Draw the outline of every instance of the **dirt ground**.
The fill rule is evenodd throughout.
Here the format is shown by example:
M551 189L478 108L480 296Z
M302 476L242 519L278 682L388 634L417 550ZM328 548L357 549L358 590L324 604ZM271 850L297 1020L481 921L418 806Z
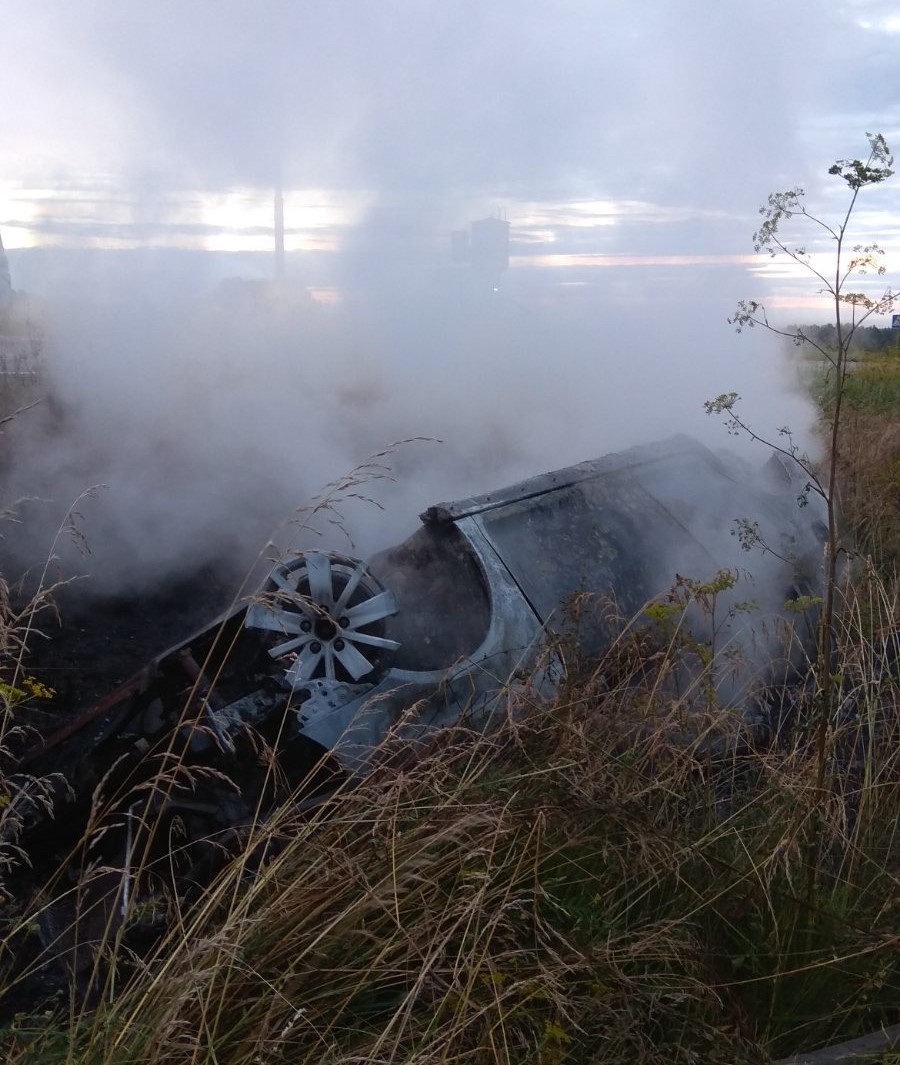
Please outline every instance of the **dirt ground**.
M56 613L44 612L39 619L39 633L31 638L27 662L27 672L57 692L48 709L63 714L87 708L139 671L145 663L210 623L231 605L231 590L218 584L212 566L172 582L149 594L114 597L96 597L77 584L61 590L56 601Z

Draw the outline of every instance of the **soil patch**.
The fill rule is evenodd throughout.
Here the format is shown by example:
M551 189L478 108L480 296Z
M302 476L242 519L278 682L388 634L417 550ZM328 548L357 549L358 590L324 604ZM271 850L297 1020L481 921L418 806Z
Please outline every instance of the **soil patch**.
M218 581L213 567L202 567L193 573L170 582L149 593L99 597L86 590L86 586L76 584L61 590L56 602L57 617L46 611L40 619L39 632L31 638L27 663L29 673L57 692L51 707L61 713L89 707L140 670L148 661L206 626L232 604L233 589Z

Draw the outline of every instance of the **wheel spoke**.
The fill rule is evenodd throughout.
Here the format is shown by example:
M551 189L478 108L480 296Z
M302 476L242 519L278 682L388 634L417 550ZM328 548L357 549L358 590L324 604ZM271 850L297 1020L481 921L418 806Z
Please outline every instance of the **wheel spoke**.
M345 611L345 615L351 622L350 628L354 629L383 619L397 612L397 605L395 597L391 592L385 591Z
M356 567L350 577L334 607L334 614L336 618L341 615L354 592L359 585L366 571L365 562L360 562Z
M292 668L292 671L299 680L307 680L311 679L322 657L321 651L313 652L308 644L302 650L296 662Z
M334 655L352 677L355 682L373 669L372 663L350 642L344 642L340 649L334 646Z
M245 624L250 627L263 629L284 634L300 634L307 631L301 626L310 622L301 615L278 609L262 604L252 604L247 610Z
M315 552L310 552L305 556L307 576L310 592L310 598L314 604L330 610L334 606L331 562L328 556Z
M314 621L319 614L309 597L297 590L289 593L273 593L270 607L272 611L296 612L301 614L310 621Z
M281 590L290 594L295 594L297 590L298 574L296 570L290 570L285 567L276 567L271 574L271 579Z
M292 651L306 643L312 642L309 634L303 634L269 649L268 654L274 659L278 658Z
M363 644L386 650L394 651L399 649L400 643L395 640L350 630L344 634L346 639L356 644Z

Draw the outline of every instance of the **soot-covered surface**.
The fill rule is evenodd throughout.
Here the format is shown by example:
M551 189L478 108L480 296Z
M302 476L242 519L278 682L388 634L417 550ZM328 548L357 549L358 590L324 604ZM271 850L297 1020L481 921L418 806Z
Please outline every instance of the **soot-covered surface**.
M27 666L30 673L56 692L51 708L61 713L77 710L93 704L139 671L148 661L207 625L230 606L234 592L218 579L212 564L148 592L99 597L91 593L88 583L68 585L55 599L55 613L45 610L37 620L38 632L30 639Z

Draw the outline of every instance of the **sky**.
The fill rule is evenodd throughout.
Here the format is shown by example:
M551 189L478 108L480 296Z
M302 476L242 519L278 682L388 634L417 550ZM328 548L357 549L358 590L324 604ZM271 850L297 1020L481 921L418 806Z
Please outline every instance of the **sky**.
M758 206L770 191L801 184L812 207L831 217L846 200L827 167L836 158L865 155L867 130L900 145L900 7L885 0L452 0L257 0L115 0L0 0L0 229L15 289L28 293L47 333L48 380L66 414L65 429L35 417L17 487L38 483L59 508L89 483L108 484L96 506L96 543L118 544L107 572L132 572L136 556L162 569L214 542L226 552L260 534L272 517L397 439L440 438L401 447L387 519L367 514L354 532L360 550L376 546L428 504L679 430L717 439L701 404L710 395L736 388L763 426L792 423L802 435L812 419L773 345L759 336L736 337L726 321L740 298L762 299L786 320L825 320L814 284L751 250ZM510 221L510 268L486 287L450 255L452 233L492 214ZM889 282L900 269L899 182L865 192L853 234L885 245ZM286 282L273 289L272 194L285 190Z
M287 192L288 250L346 249L360 229L391 228L397 240L439 246L448 231L497 209L509 217L520 262L536 255L547 266L581 254L599 265L664 257L666 266L747 256L754 209L769 190L799 184L826 197L824 171L833 158L864 153L866 130L892 135L900 125L897 63L900 8L883 0L761 0L710 4L701 0L561 0L553 5L539 0L335 2L202 0L179 2L3 0L3 60L0 75L0 228L6 247L141 247L264 250L271 239L271 189L279 181ZM898 247L897 193L873 198L873 211L886 217L881 241Z

